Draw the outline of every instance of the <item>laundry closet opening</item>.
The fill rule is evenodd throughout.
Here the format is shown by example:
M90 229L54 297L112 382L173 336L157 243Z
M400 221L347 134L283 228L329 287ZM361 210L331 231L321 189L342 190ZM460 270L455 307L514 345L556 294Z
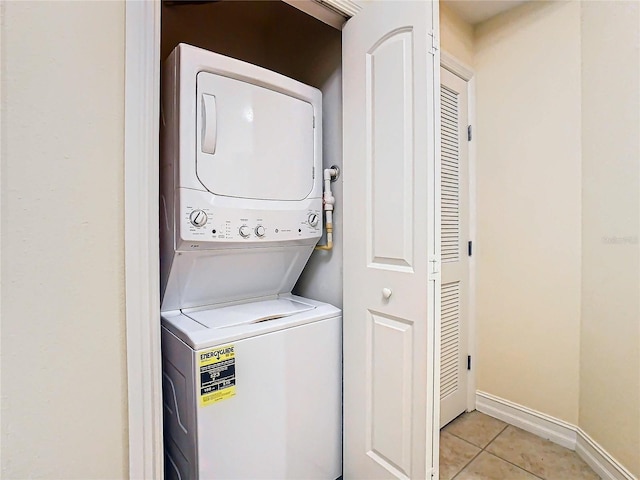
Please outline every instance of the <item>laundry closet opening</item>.
M323 169L335 165L342 169L342 40L341 31L328 25L284 2L274 1L217 1L199 3L163 2L161 16L161 62L163 63L179 43L185 43L256 65L281 74L321 90L323 114ZM292 293L342 307L342 178L338 178L331 186L336 201L333 219L334 233L333 249L329 251L314 251ZM287 177L287 171L274 171L273 175ZM324 236L318 244L325 244Z
M335 305L342 306L340 184L330 185L342 167L341 33L284 2L164 2L161 11L160 244L161 329L165 478L340 478L342 474L342 313Z

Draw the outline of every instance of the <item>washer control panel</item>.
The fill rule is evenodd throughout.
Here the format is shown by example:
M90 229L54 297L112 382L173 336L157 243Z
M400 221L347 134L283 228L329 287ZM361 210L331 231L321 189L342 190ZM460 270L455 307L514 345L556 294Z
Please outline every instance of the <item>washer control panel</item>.
M215 242L215 244L276 242L319 238L322 233L322 222L321 199L310 199L306 209L291 210L281 209L266 210L258 209L239 209L208 205L201 200L211 197L203 192L192 191L182 193L177 213L178 217L179 241L185 242L180 249L208 248L203 242Z

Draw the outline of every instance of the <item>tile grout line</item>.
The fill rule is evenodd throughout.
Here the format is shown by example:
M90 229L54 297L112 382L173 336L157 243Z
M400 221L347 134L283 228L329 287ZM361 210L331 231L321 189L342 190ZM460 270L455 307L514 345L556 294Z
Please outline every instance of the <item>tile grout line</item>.
M507 424L484 446L486 447L481 447L458 435L454 433L450 432L447 431L448 434L454 436L459 439L477 448L481 448L481 451L485 449L490 444L502 433L511 425ZM445 431L443 428L441 431Z
M455 480L466 468L468 466L485 450L482 449L461 468L451 479L451 480Z
M455 480L477 457L484 452L497 458L541 480L545 480L544 478L516 464L502 457L487 450L488 447L510 426L510 424L506 424L484 447L480 447L457 435L447 431L447 433L454 436L459 439L477 448L480 448L480 451L475 455L465 464L462 467L450 480Z
M519 431L522 429L510 423L504 422L505 424L495 436L488 441L484 447L480 447L466 438L464 438L459 434L453 433L445 430L446 426L441 429L441 432L446 433L475 449L479 449L460 469L452 475L451 480L460 479L460 475L484 452L491 456L508 464L515 468L528 474L535 479L546 480L546 471L539 474L529 470L530 467L535 467L535 465L527 466L521 466L506 458L502 457L498 451L494 452L488 449L510 426ZM563 448L563 450L569 450L575 457L576 453L570 449ZM593 472L593 468L587 468L590 470ZM586 467L591 467L587 463ZM507 451L503 453L510 454Z
M453 433L449 432L445 432L472 446L476 448L480 448L480 450L465 464L461 467L459 471L455 473L453 477L451 477L451 480L455 480L455 479L476 457L482 453L483 449L480 447L457 435ZM441 433L445 430L443 429L442 428Z
M542 480L546 480L544 478L510 461L495 453L487 451L487 453L496 457L512 465L517 468L526 472ZM513 425L507 424L498 435L497 435L487 444L483 450L484 451L509 427Z
M488 451L487 450L487 454L492 455L507 463L508 463L517 468L541 480L545 480L544 478L528 470L506 459Z
M482 449L483 448L477 445L476 445L460 436L450 432L444 432L461 440L470 445L474 446L474 447Z
M505 424L505 425L500 432L496 435L487 443L483 449L483 451L497 439L509 426L509 424Z
M508 426L508 423L499 433L485 445L485 447L480 447L452 433L448 432L450 434L476 447L476 448L480 448L480 451L473 457L464 465L462 467L450 480L455 480L455 478L459 476L465 469L468 466L483 452L484 452L487 446L491 444Z

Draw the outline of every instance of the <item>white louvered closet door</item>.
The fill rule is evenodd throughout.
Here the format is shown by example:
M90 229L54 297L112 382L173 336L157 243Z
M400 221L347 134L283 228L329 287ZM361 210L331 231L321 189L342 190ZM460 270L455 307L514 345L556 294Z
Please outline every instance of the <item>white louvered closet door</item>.
M468 224L469 220L468 189L468 139L467 134L468 104L467 82L441 67L441 254L442 260L441 311L440 426L444 426L465 410L467 402L467 387L468 317L467 313L469 268L468 251Z

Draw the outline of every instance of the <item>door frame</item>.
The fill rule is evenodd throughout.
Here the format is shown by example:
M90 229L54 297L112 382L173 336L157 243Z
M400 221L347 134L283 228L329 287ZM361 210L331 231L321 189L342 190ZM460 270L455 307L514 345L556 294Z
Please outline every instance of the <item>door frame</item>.
M127 367L129 479L160 479L164 477L162 417L163 413L160 328L158 211L159 207L159 155L160 87L161 1L125 0L125 114L124 177L125 271L125 312ZM359 5L351 0L328 0L333 8L338 8L347 19L357 13ZM433 446L434 466L438 460L438 434L434 428ZM438 4L434 1L434 18L438 18ZM437 414L439 409L437 404L431 409Z
M128 410L128 439L129 479L163 479L162 394L160 326L158 211L159 207L159 82L160 60L160 2L127 0L125 6L125 138L124 158L125 296Z
M472 369L468 371L467 384L467 411L476 410L476 395L477 381L476 377L477 365L477 347L476 336L477 332L476 305L476 262L478 246L476 240L477 236L476 195L476 146L475 137L476 133L472 131L472 138L468 146L468 162L469 234L469 239L474 242L472 255L469 259L468 298L468 310L467 350L472 359ZM441 67L466 81L468 98L468 125L472 125L472 130L476 129L475 106L475 74L472 68L466 65L447 52L441 50L440 61Z

